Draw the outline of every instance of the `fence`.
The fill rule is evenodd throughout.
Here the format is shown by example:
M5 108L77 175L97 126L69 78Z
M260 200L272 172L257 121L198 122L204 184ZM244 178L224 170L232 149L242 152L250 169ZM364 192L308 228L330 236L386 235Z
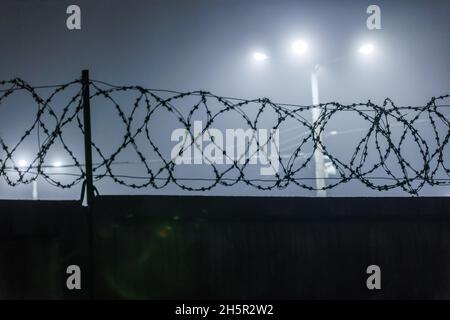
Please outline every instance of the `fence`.
M17 92L25 92L37 107L35 119L16 142L10 143L0 136L2 152L0 159L0 174L9 186L32 183L39 176L58 188L71 188L83 182L87 189L88 202L92 202L94 183L109 178L116 183L133 189L148 188L161 189L172 183L188 191L207 191L219 186L232 186L241 183L261 190L284 189L291 185L308 190L319 190L313 183L318 177L311 177L305 173L319 151L335 171L335 177L320 177L328 179L323 191L356 180L373 190L384 191L399 188L416 197L424 186L450 185L449 149L450 121L441 110L448 107L449 94L431 98L424 106L398 106L388 98L380 106L372 102L345 104L330 102L317 105L300 105L277 103L267 98L243 99L219 96L203 91L181 92L145 88L138 86L116 86L89 78L88 72L84 70L82 78L61 85L49 86L32 86L21 79L0 82L0 105L2 109ZM109 125L115 129L123 124L124 134L109 152L98 141L91 138L90 103L95 108L100 103L111 103L119 121ZM340 155L322 140L322 135L331 134L328 126L340 116L351 114L365 125L358 131L361 135L350 151ZM169 154L152 135L161 118L169 118L184 130L186 136L176 153ZM214 128L228 122L243 124L249 134L238 154L232 154L213 135ZM208 170L208 176L180 176L180 160L192 149L199 154ZM77 171L60 179L50 172L47 157L57 142L70 160L64 167ZM18 150L33 133L37 138L37 152L28 164L18 163ZM121 174L115 167L130 149L142 170L136 174ZM72 124L84 138L84 156L78 156L64 134ZM251 168L252 160L261 155L268 167L277 167L272 177L256 177ZM276 132L281 129L285 132L303 130L290 135L289 153L283 154L280 146L274 143ZM206 137L215 155L223 157L221 161L208 157L199 142ZM73 91L61 108L52 105L61 95L61 93ZM310 121L304 113L319 108L321 113L316 122ZM192 132L198 117L205 122L196 134ZM263 139L255 137L261 128L270 128ZM40 90L50 91L45 97ZM276 152L269 155L269 147ZM125 97L133 100L121 102ZM94 164L93 157L99 160ZM286 128L287 123L294 125Z
M315 178L307 176L315 154L320 152L336 172L335 177L327 177L326 190L355 180L374 190L399 189L416 196L424 186L450 185L448 141L450 136L450 123L445 113L450 95L434 97L423 106L397 106L388 98L380 105L369 102L346 105L335 102L306 106L276 103L268 99L240 99L199 91L185 93L132 86L116 86L90 79L86 70L80 79L61 85L35 87L20 79L0 82L0 114L11 123L17 123L5 109L20 92L26 97L15 102L29 104L29 96L37 107L35 118L16 141L11 129L0 128L0 175L11 187L30 183L41 177L58 188L72 188L82 183L87 192L89 210L80 207L77 202L52 202L0 201L3 239L0 255L11 259L0 270L4 284L0 296L21 298L26 297L73 298L87 297L88 292L74 293L65 290L65 267L73 262L87 271L90 297L107 298L310 298L449 298L448 254L449 223L446 211L448 198L392 199L369 198L351 199L268 198L188 197L94 197L95 188L108 178L124 187L162 189L172 184L189 191L207 191L219 186L244 185L261 190L284 189L290 186L316 191ZM339 116L362 122L349 152L334 149L321 136L333 135L333 124ZM245 128L250 132L238 155L212 137L231 124ZM173 121L186 136L174 154L158 142L159 130L167 131ZM210 176L203 177L190 168L190 176L183 176L178 160L183 158L187 150L197 152ZM365 285L365 268L372 263L383 265L383 290L376 293L367 291ZM252 169L253 154L262 155L269 169L278 160L279 169L272 177L261 179ZM53 149L65 152L70 161L60 165L64 175L61 179L49 163ZM28 163L20 163L21 149L34 134L36 152ZM117 168L131 152L138 160L136 172L124 175ZM221 164L206 155L208 146L225 159ZM277 130L290 136L281 144L273 143ZM317 122L308 119L312 109L321 110ZM102 113L114 110L119 120L113 122ZM99 109L107 124L105 128L95 116ZM263 139L254 137L263 128L268 128ZM117 138L109 134L121 134L119 125L123 125L123 135ZM196 121L202 120L201 130L196 130ZM203 149L201 143L205 137L209 144ZM277 158L269 155L274 147ZM24 266L36 266L30 272ZM75 135L81 136L81 140L71 139Z

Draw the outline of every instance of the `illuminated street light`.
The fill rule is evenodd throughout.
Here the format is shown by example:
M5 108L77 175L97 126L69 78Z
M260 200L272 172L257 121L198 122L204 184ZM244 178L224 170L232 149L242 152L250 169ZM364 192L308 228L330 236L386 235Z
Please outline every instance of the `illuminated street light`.
M52 164L54 165L52 166L57 168L62 166L62 163L60 161L56 161Z
M255 52L253 55L254 60L259 61L257 62L261 62L268 59L268 56L265 54L261 52Z
M308 49L308 45L306 42L299 40L300 41L295 41L292 45L292 49L294 53L299 54L304 54Z
M322 133L319 126L315 126L314 132L320 144L314 151L317 197L326 197L327 195L325 179L330 175L336 174L336 169L332 162L326 162L325 156L322 149L323 141ZM314 107L311 109L312 115L312 122L316 123L319 119L321 112L318 106L320 104L319 95L319 84L318 73L321 65L317 63L311 73L311 79L312 101ZM299 40L292 43L292 50L294 53L299 55L304 54L308 51L308 44L304 41ZM375 48L373 44L367 43L358 48L360 53L366 55L372 54ZM269 58L267 55L261 52L255 52L253 55L254 60L261 62ZM331 136L339 133L336 131L332 131L327 134Z
M317 194L318 197L326 197L327 195L325 179L327 176L325 169L324 156L323 151L321 146L319 146L314 150L315 170ZM317 63L311 73L311 76L312 102L315 107L311 109L312 121L313 124L316 124L320 117L321 111L317 106L319 105L319 92L318 73L321 66ZM314 132L318 139L321 145L323 145L323 136L319 126L315 126Z
M321 147L317 147L314 152L315 167L316 185L316 193L318 197L325 197L327 196L325 179L327 175L325 168L324 157L323 151ZM321 110L316 106L319 105L319 93L318 72L321 66L317 63L311 73L311 82L312 98L312 102L315 107L311 109L312 120L313 124L317 122L320 116ZM292 49L295 54L301 55L305 53L308 49L308 45L305 41L297 40L292 45ZM315 126L314 132L318 139L321 145L323 145L323 140L322 133L319 126Z
M20 167L26 167L28 166L28 162L26 160L22 159L18 161L19 168Z
M359 48L359 52L365 55L367 55L371 54L374 50L374 46L372 44L368 43L369 44L365 44Z

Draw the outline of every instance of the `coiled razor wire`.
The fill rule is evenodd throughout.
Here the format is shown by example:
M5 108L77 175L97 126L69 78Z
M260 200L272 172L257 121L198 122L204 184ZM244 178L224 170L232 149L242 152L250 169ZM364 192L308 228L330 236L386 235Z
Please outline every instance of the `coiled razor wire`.
M115 128L122 124L125 132L112 152L103 149L98 139L91 142L94 154L99 161L94 164L93 173L96 182L108 178L120 185L135 189L148 188L161 189L172 183L184 190L195 191L206 191L219 186L232 186L240 183L262 190L283 189L293 185L309 190L319 190L303 173L314 160L314 154L319 151L336 169L336 177L327 180L326 186L320 189L330 189L356 179L370 189L384 191L399 188L416 197L425 185L433 186L450 185L449 153L450 121L440 108L448 107L449 94L431 98L424 106L398 106L388 97L380 106L371 102L346 104L335 102L322 103L318 105L300 105L276 103L267 98L253 99L242 99L218 96L206 91L179 92L167 90L148 89L138 86L117 86L94 80L90 83L93 110L100 99L111 104L118 116L118 123L110 124ZM58 188L70 188L85 180L86 175L82 155L77 156L73 146L66 142L65 129L71 125L75 125L80 134L84 134L82 115L83 106L81 81L77 80L61 85L34 87L18 78L7 81L0 81L0 112L7 107L8 99L19 91L29 94L36 109L36 115L31 125L25 130L16 143L8 145L1 136L0 175L10 187L30 183L40 177ZM229 114L243 122L254 133L263 126L268 111L271 115L270 133L264 141L253 138L245 144L245 153L253 152L248 158L233 158L221 144L209 139L229 162L225 165L207 161L210 177L182 177L177 174L177 157L166 156L158 143L158 137L152 136L151 130L157 123L161 112L170 115L191 136L179 151L178 157L191 148L199 148L198 141ZM252 155L261 153L266 155L273 133L288 120L305 129L304 134L288 138L294 142L292 153L286 158L277 153L279 168L273 176L262 179L248 173ZM332 117L343 112L353 112L366 122L364 133L346 160L332 152L321 137ZM50 171L46 161L49 152L57 143L68 156L71 163L64 166L76 172L66 173L64 179L57 178ZM114 166L123 153L129 152L131 147L145 173L137 175L125 175L117 173ZM38 138L37 153L25 168L16 163L18 151L23 143L35 131ZM52 106L56 96L70 89L76 92L64 105ZM193 123L199 113L205 121L200 137L192 133ZM321 110L317 121L312 122L304 113L315 108ZM417 124L424 121L432 134L422 135L417 128ZM407 157L409 145L406 141L414 141L415 151L412 157ZM133 95L133 99L124 104L118 102L125 93ZM274 159L267 156L268 162L271 166ZM381 172L384 177L378 178L373 176ZM40 90L49 91L44 98ZM149 159L150 152L157 159ZM140 111L144 116L136 116ZM402 130L393 130L394 126Z

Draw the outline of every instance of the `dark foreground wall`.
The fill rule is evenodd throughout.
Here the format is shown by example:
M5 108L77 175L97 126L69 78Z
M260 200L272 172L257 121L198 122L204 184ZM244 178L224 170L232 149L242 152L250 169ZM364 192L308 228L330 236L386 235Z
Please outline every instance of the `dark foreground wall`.
M450 298L450 198L257 198L132 196L122 197L97 197L94 209L94 262L95 274L93 292L96 298L289 298L369 298ZM83 276L83 292L70 292L65 289L65 267L69 264L79 264L84 275L89 275L87 211L74 202L32 202L0 201L0 298L69 298L89 296L89 281ZM366 267L372 264L381 266L382 290L370 292L366 287Z
M384 298L450 298L450 198L241 198L205 197L101 197L97 203L98 233L97 246L101 263L98 264L96 293L103 297L146 298ZM382 273L382 290L374 292L366 288L366 267L372 264L380 265Z
M86 270L88 265L86 210L77 201L31 201L1 200L0 205L0 299L46 299L79 298L85 297L87 292L69 292L66 288L66 267L75 263Z

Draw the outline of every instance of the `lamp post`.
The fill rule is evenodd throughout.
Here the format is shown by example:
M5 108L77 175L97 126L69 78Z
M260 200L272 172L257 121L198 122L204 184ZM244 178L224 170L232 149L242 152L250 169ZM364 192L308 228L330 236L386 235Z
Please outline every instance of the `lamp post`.
M315 136L318 141L314 154L315 164L315 177L317 193L317 197L326 197L327 193L325 189L325 173L324 158L323 151L321 146L323 143L323 137L320 128L316 125L318 120L320 116L321 111L318 107L314 107L311 109L312 115L312 124L315 126L314 129ZM318 106L319 102L319 96L318 73L320 65L316 64L311 74L311 78L312 100L314 106Z
M32 181L32 200L39 200L38 185L38 177L36 177L36 179ZM28 161L24 159L22 159L18 161L19 168L24 168L28 166ZM51 167L56 168L58 168L62 166L62 162L58 161L55 161L52 165Z
M311 109L312 123L314 127L314 133L318 143L317 144L314 152L315 168L315 175L317 197L326 197L327 193L325 189L326 185L325 181L326 175L325 171L324 158L322 147L323 141L323 136L320 129L316 124L319 119L321 111L318 107L320 102L319 97L319 91L318 72L320 68L320 64L316 64L311 73L311 87L313 108ZM301 40L299 40L292 43L292 51L298 55L304 55L308 50L308 43Z
M314 153L315 165L315 177L317 193L317 197L325 197L327 196L325 179L328 175L328 171L325 164L322 146L324 142L320 128L316 124L320 117L321 110L317 107L320 103L319 96L319 87L318 72L321 66L322 65L316 63L311 74L311 79L312 101L314 107L312 109L312 123L314 126L314 132L317 139L318 143ZM292 43L292 51L296 54L301 55L307 52L309 47L307 42L300 40ZM374 45L370 43L366 43L359 48L359 54L368 55L372 54L375 49ZM268 56L265 54L260 52L256 52L252 55L255 61L260 62L267 60Z
M37 177L36 178L36 179L32 181L32 200L38 200L38 192Z
M32 181L32 200L38 200L38 193L37 176L36 179ZM28 166L28 161L24 159L20 159L18 162L18 166L20 169L25 168Z

